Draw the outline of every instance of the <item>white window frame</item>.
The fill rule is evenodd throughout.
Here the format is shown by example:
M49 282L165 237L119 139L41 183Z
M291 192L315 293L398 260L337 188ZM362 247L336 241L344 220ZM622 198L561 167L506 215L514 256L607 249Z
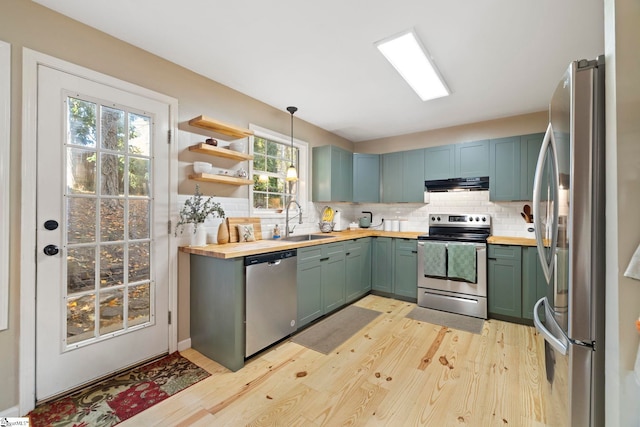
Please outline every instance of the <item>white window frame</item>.
M10 224L9 220L10 186L10 149L11 145L10 136L10 91L11 45L0 40L0 181L2 185L0 192L0 331L8 329L9 297L9 254Z
M303 208L307 205L308 200L309 166L309 144L294 137L293 143L294 147L298 149L298 190L296 199ZM249 137L249 154L253 155L254 137L258 137L289 145L291 144L291 136L285 135L250 123L249 128L255 134ZM262 218L282 218L285 214L272 209L254 209L254 203L253 186L251 184L249 194L249 215ZM249 179L253 179L254 171L253 166L253 162L250 162ZM303 213L307 210L303 209Z

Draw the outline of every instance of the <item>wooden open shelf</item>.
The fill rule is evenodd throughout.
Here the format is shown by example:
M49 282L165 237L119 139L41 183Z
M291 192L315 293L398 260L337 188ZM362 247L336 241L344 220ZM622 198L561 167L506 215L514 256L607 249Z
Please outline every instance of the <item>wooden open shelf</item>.
M242 138L255 134L251 130L239 127L219 121L203 115L201 115L188 121L189 125L212 131L233 137Z
M215 146L209 145L205 143L200 143L189 147L190 151L196 152L213 156L236 160L241 161L252 160L254 156L234 151L226 148L222 148Z
M189 175L189 179L198 181L207 182L235 185L252 185L253 181L248 179L235 177L224 175L219 175L199 173L200 174L193 174Z

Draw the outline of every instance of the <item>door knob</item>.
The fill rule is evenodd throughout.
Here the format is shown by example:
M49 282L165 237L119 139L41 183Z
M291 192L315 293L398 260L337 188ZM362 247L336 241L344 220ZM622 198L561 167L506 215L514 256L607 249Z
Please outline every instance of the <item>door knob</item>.
M49 256L53 256L59 253L59 248L55 245L50 244L50 245L45 246L44 250L43 250L45 254Z

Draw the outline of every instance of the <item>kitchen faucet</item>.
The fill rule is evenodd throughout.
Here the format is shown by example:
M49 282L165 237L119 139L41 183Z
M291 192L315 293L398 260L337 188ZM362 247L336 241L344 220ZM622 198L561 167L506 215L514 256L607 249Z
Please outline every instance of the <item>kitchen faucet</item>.
M286 211L285 228L285 238L290 236L289 235L294 232L295 226L295 224L291 230L289 228L289 220L293 219L297 216L299 216L299 220L298 224L302 224L303 223L302 218L302 209L300 204L293 198L292 197L288 203L287 203L285 211ZM291 218L289 216L289 210L292 203L296 204L298 208L298 214L295 216Z

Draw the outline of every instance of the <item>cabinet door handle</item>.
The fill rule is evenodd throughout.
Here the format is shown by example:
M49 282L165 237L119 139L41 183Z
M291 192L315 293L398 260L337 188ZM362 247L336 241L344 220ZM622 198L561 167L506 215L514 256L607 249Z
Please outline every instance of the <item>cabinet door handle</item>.
M350 254L350 252L348 252L344 254L346 255L344 256L349 256Z
M416 250L412 250L411 253L417 254L418 251Z
M326 258L321 258L319 261L321 262L326 261L330 259L330 257L324 257Z
M497 258L493 258L489 257L486 259L491 260L497 260Z

